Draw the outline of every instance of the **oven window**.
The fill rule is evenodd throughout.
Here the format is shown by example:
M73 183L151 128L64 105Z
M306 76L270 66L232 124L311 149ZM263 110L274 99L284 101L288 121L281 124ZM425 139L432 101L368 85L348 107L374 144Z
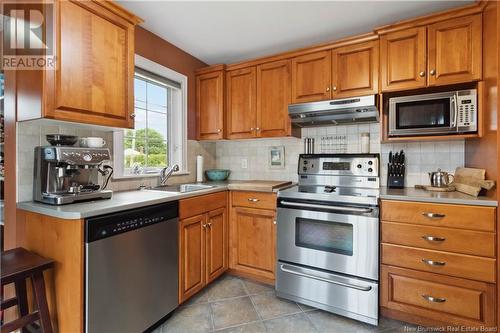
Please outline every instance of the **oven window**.
M302 218L297 218L296 221L295 245L301 247L352 256L353 254L353 226L349 224Z
M429 128L450 127L450 98L444 98L440 99L406 102L396 103L396 129Z

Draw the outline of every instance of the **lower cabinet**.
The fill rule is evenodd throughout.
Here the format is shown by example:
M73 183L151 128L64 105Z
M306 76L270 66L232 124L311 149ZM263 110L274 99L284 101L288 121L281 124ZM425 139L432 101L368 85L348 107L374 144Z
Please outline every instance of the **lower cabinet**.
M496 263L496 207L487 207L381 200L381 287L380 298L381 314L391 318L426 326L464 326L472 329L496 326Z
M232 192L232 206L230 212L230 269L234 273L255 278L267 282L273 282L275 278L276 253L276 195L272 193L246 192Z
M228 229L226 203L226 191L213 194L181 200L180 205L179 240L179 303L184 302L228 269Z

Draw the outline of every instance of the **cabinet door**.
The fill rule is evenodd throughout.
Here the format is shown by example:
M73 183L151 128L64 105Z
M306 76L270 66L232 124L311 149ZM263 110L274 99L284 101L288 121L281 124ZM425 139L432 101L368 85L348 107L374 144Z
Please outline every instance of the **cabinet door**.
M331 51L323 51L297 57L292 59L292 102L297 103L326 100L331 98L330 86L331 82Z
M453 19L428 26L428 53L429 85L441 85L479 80L481 79L482 71L482 50L481 46L482 34L482 25L481 14Z
M134 124L132 115L133 105L134 47L134 32L133 27L130 23L93 2L87 1L57 1L56 5L59 22L57 29L58 36L56 50L58 71L47 71L49 90L55 89L54 100L49 101L45 113L46 117L69 121L121 127L133 128Z
M381 87L383 91L388 91L420 88L426 86L426 27L410 29L387 34L380 37L380 45Z
M227 135L228 139L249 138L255 137L256 133L256 67L250 67L239 70L231 71L227 73Z
M275 211L237 207L233 209L233 214L231 218L232 256L231 268L257 276L269 279L274 279L276 261L275 250L276 234L274 220L275 222Z
M206 278L207 284L209 283L226 271L228 267L227 257L228 245L228 232L227 223L226 208L219 208L221 209L214 210L207 213L206 253Z
M360 44L348 46L332 50L332 98L339 98L374 94L378 94L378 73L379 51L378 41L373 41Z
M224 71L218 71L210 73L198 75L196 78L196 101L198 140L207 140L222 139L223 137L224 100Z
M181 220L179 224L179 303L183 302L203 288L205 284L205 239L206 215L202 214Z
M277 137L291 135L291 122L288 113L288 106L291 102L291 72L290 70L291 64L289 60L283 60L257 66L257 137Z

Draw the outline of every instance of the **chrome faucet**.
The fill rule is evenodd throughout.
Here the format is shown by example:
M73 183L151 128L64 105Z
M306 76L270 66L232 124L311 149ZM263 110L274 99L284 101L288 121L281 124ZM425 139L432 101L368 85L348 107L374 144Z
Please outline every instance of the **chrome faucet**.
M178 164L174 164L174 165L163 168L160 172L160 177L159 175L160 181L160 186L162 186L166 185L167 180L169 179L173 172L175 172L179 171L179 167Z

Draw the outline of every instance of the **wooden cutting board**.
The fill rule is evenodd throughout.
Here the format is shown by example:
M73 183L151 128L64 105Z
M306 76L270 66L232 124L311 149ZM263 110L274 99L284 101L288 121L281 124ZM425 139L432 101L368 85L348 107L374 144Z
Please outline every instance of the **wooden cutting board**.
M228 189L231 190L254 191L265 192L272 192L277 189L289 185L293 183L290 181L279 181L257 180L253 180L249 181L230 181L228 185Z

